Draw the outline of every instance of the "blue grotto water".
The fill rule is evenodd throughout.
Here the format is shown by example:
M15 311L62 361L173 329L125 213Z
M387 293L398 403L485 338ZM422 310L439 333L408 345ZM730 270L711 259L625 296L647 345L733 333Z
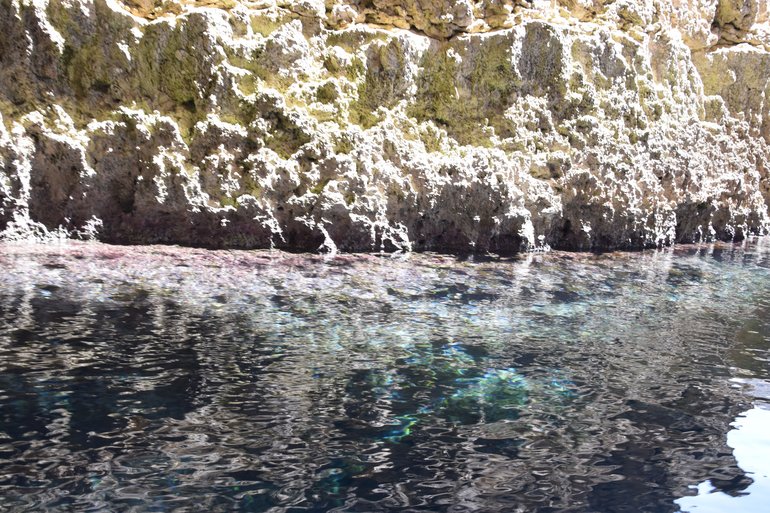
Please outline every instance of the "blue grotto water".
M62 246L0 245L0 512L299 512L303 511L404 512L767 512L770 490L770 241L756 240L744 244L687 247L651 252L601 255L552 253L485 261L433 255L324 257L268 252L219 252L165 247L121 247L70 243Z

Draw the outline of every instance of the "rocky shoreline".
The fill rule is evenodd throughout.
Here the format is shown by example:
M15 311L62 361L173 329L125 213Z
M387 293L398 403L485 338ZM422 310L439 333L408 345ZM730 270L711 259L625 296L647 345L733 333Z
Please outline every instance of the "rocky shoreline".
M648 0L470 1L350 0L302 1L0 0L0 230L4 239L60 235L127 244L172 243L192 246L337 251L417 250L508 253L545 247L586 250L647 247L682 242L737 239L768 232L770 195L770 11L761 0Z

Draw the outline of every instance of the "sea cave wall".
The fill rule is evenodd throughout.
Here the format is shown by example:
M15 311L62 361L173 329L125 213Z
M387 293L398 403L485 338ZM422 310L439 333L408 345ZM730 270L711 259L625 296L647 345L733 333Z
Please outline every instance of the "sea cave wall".
M0 229L3 238L67 236L130 244L167 243L199 246L337 251L421 250L506 253L549 247L586 250L633 248L716 239L730 240L767 232L770 222L770 9L766 0L252 0L0 0Z

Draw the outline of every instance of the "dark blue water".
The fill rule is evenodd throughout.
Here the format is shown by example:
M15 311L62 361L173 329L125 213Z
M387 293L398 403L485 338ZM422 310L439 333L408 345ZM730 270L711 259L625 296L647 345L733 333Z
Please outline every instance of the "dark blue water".
M501 261L476 261L429 255L313 257L263 252L213 252L173 248L130 248L72 244L61 246L0 245L0 512L426 511L431 512L581 512L766 511L770 495L770 359L770 242L760 241L737 246L707 246L645 253L592 255L552 253Z

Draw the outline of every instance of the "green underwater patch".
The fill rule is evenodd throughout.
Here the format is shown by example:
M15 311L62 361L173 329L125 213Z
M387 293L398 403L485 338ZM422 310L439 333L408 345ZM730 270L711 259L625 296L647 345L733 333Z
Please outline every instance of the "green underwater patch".
M498 368L485 366L493 362L492 358L460 344L451 343L438 346L431 344L418 344L411 349L411 355L396 361L397 368L385 370L371 370L361 379L349 387L349 393L361 388L366 399L376 404L387 404L390 412L383 425L366 429L367 433L376 439L391 443L405 442L419 431L421 425L429 418L439 418L451 424L468 425L517 420L524 409L536 403L541 407L555 408L576 397L575 385L555 370L548 376L529 376L511 367Z

